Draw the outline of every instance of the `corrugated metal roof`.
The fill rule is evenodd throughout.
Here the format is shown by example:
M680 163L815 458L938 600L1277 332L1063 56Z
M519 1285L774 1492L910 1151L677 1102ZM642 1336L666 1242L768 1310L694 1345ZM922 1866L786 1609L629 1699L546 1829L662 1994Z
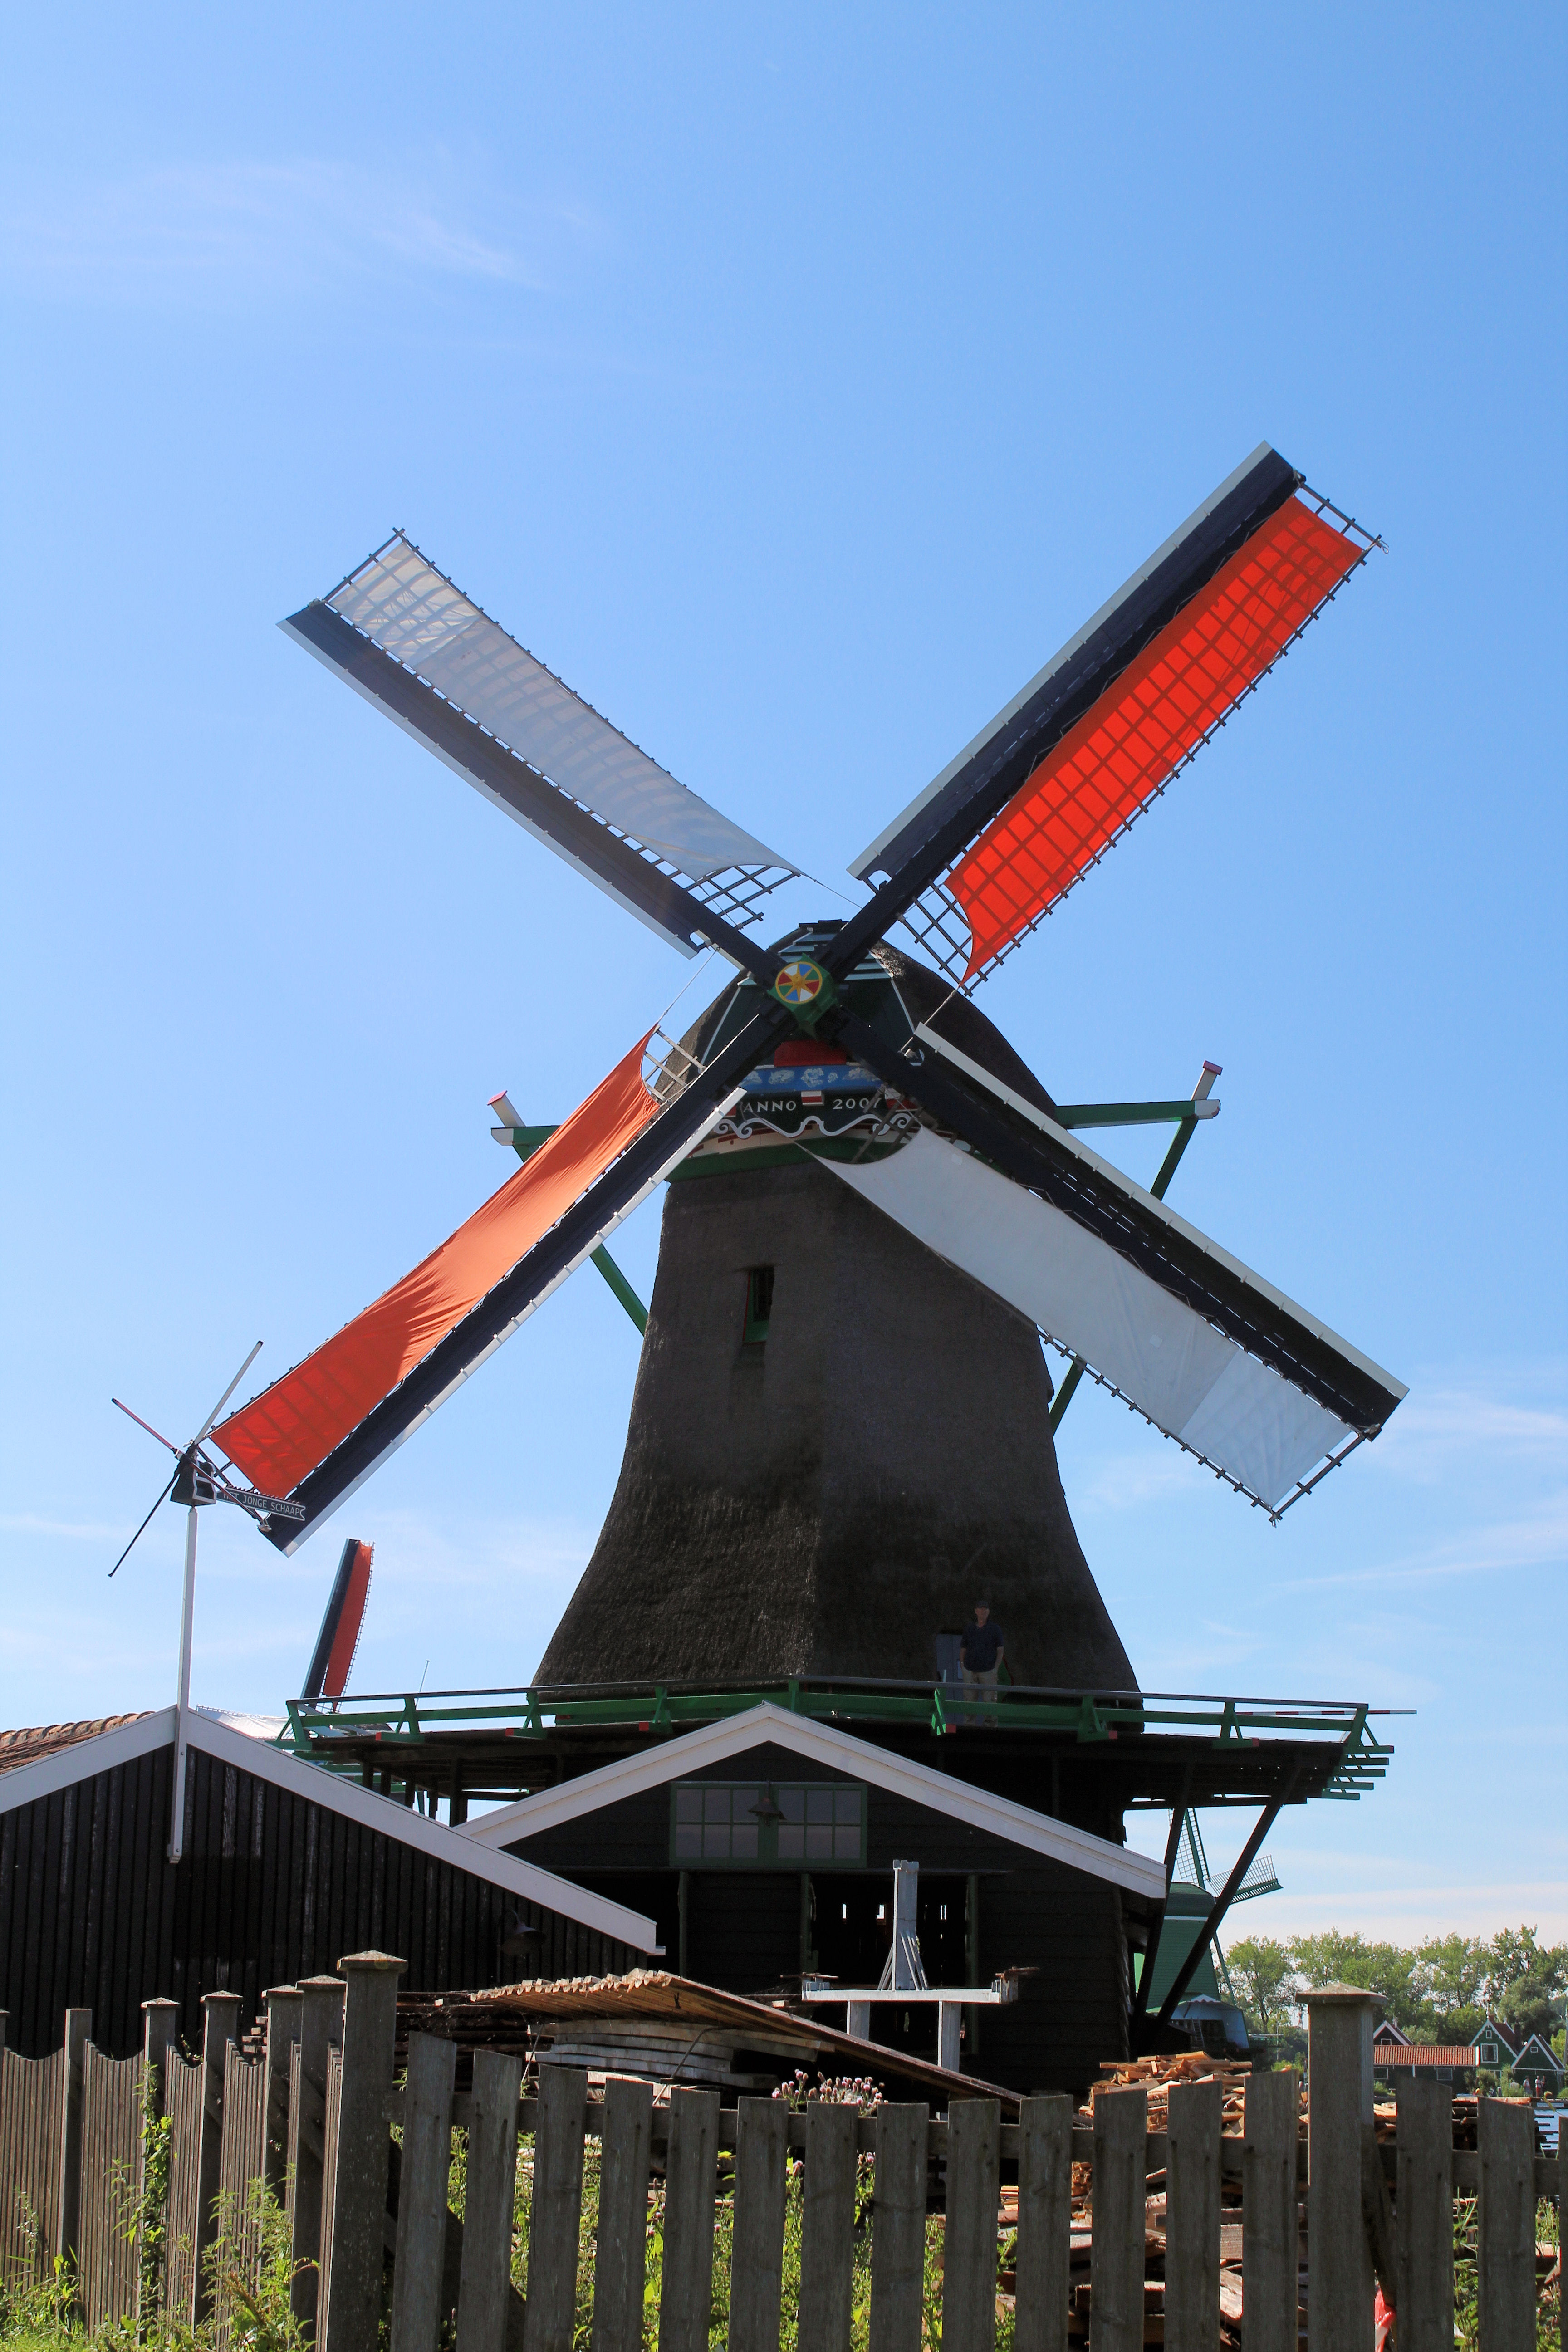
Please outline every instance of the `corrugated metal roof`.
M126 1714L27 1728L0 1730L0 1771L10 1769L144 1718L148 1710L137 1710Z

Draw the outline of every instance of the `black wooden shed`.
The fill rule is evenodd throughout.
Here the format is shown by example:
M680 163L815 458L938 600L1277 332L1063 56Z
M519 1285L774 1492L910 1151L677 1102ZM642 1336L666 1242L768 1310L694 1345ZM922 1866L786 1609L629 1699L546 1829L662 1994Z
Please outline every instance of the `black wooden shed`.
M96 1727L66 1727L0 1738L0 2005L7 2046L35 2057L57 2048L65 2008L90 2008L95 2043L113 2056L142 2046L142 2002L161 1996L180 2002L179 2032L199 2041L202 1995L221 1990L240 1993L247 2025L268 1988L334 1968L342 1953L376 1948L405 1957L407 1985L430 1991L512 1981L524 1976L616 1973L660 1948L655 1921L634 1909L503 1852L489 1850L412 1807L333 1775L200 1710L188 1714L184 1859L168 1862L176 1711L173 1707Z

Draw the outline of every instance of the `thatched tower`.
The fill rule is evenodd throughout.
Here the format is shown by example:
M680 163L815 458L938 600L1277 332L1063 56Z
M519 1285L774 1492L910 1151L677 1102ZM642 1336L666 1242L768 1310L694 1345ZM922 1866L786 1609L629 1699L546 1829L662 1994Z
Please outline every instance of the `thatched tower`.
M619 1481L596 1548L542 1659L537 1679L552 1684L668 1678L712 1683L810 1673L931 1679L940 1633L959 1628L983 1592L1004 1628L1015 1682L1132 1689L1135 1677L1079 1545L1063 1493L1047 1418L1053 1388L1036 1328L1007 1305L935 1256L798 1149L749 1170L739 1154L696 1160L668 1186L658 1265ZM885 948L878 952L907 1007L1043 1108L1051 1099L990 1022L922 968ZM699 1053L724 1022L733 989L711 1006L686 1042Z

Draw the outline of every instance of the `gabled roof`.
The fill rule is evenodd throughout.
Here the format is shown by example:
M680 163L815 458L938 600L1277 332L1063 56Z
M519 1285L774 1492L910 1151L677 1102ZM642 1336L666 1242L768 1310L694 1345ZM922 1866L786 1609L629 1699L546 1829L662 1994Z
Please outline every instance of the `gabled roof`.
M1477 2048L1485 2040L1496 2040L1512 2055L1517 2053L1521 2045L1519 2034L1492 2017L1487 2016L1472 2039L1470 2048Z
M1374 2036L1374 2050L1381 2045L1412 2046L1411 2038L1404 2033L1392 2021L1385 2020L1376 2029Z
M659 1950L656 1922L540 1867L500 1852L482 1852L463 1833L256 1738L239 1732L205 1710L192 1709L186 1715L186 1740L190 1747L382 1835L639 1950ZM57 1727L80 1735L73 1739L55 1741L29 1761L0 1772L0 1815L173 1744L177 1709L172 1707L119 1718L110 1729Z
M835 1727L806 1718L768 1701L483 1815L459 1833L478 1843L498 1849L597 1811L607 1805L740 1756L764 1743L779 1747L987 1833L1157 1902L1164 1896L1164 1871L1160 1863L910 1759L898 1756Z

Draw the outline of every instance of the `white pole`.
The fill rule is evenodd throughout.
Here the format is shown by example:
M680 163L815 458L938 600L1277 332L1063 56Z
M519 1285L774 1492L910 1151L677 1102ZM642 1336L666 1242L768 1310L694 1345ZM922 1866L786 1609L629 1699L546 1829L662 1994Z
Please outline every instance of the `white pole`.
M174 1864L182 1860L187 1748L186 1723L190 1700L190 1685L197 1545L198 1511L194 1502L188 1510L184 1559L184 1571L175 1734L171 1831L167 1859Z

